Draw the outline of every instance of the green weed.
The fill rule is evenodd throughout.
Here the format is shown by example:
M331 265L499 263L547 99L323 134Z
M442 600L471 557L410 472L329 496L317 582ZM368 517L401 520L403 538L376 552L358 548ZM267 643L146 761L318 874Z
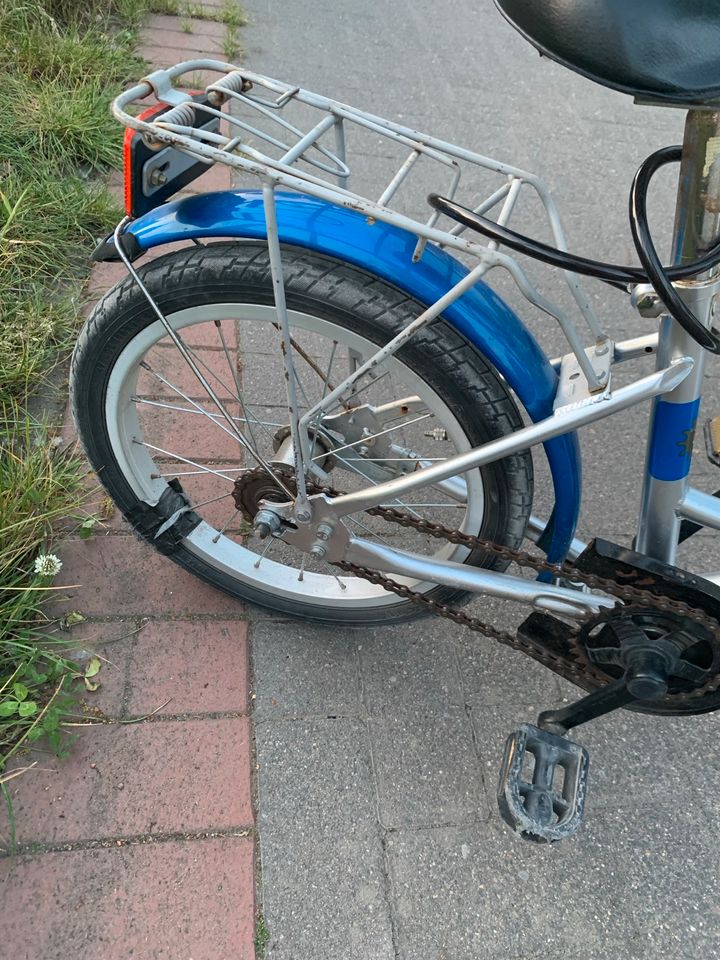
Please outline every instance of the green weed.
M254 942L257 960L264 960L265 954L265 950L270 939L270 933L264 917L262 913L258 913L256 920Z
M23 745L46 735L51 750L62 752L61 721L75 701L70 688L72 677L82 673L63 653L68 641L48 632L49 622L43 613L43 602L51 591L53 578L61 563L52 552L52 526L59 520L75 513L84 522L78 508L85 495L78 458L57 449L43 424L30 420L15 403L9 402L0 409L0 781L9 759Z

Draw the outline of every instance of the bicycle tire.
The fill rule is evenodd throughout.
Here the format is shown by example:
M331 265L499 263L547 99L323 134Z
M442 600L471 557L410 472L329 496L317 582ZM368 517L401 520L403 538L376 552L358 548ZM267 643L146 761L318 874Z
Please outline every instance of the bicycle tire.
M78 432L89 460L114 502L140 533L153 542L136 517L147 499L138 495L138 480L112 427L121 416L112 401L114 383L123 376L130 378L131 364L125 359L143 338L158 348L153 332L160 324L141 291L129 275L103 297L87 320L76 345L71 366L71 400ZM187 330L206 322L212 312L269 314L274 303L267 246L250 240L187 248L159 257L140 268L140 277L168 319ZM287 307L294 317L309 318L322 330L378 346L386 342L424 309L400 290L355 266L305 249L285 246L282 250ZM522 418L506 385L480 353L442 318L415 336L394 358L403 376L417 378L432 403L449 412L451 424L459 424L468 449L521 428ZM200 578L237 598L308 620L349 623L395 623L418 615L417 606L385 594L359 603L309 595L280 594L266 579L254 582L245 565L233 571L199 554L190 534L173 548L170 559ZM516 548L522 542L532 502L534 467L528 450L483 467L479 472L483 490L482 523L473 533ZM426 591L438 602L457 603L465 596L453 589L435 585ZM476 552L463 558L466 563L501 569L500 561Z

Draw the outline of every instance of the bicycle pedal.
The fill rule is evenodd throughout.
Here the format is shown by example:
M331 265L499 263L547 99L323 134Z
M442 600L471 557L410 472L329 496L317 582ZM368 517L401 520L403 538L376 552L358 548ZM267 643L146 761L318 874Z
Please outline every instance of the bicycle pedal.
M543 730L531 724L522 724L507 740L498 789L498 803L502 819L523 838L537 842L555 842L573 835L582 823L587 785L589 756L585 748L574 742Z

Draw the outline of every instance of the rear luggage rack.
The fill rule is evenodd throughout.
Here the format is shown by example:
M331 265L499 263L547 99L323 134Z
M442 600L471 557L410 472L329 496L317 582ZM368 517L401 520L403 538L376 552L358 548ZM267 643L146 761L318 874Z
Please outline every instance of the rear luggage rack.
M214 60L192 60L153 73L114 100L113 113L124 126L141 134L144 146L152 151L172 147L203 165L221 163L260 179L265 186L294 190L357 212L371 222L382 221L414 234L418 238L411 259L419 261L428 242L480 259L475 280L498 266L509 272L525 298L558 321L592 391L605 388L588 358L582 338L571 316L541 293L514 256L499 250L497 242L467 238L466 227L432 208L424 220L413 215L420 188L424 199L433 192L463 203L480 216L494 211L496 222L505 227L516 210L521 193L541 200L556 248L568 250L558 211L546 185L535 175L362 110L272 78ZM564 270L564 277L594 346L607 340L577 275ZM374 199L350 188L350 181L364 177L368 155L378 155L389 163ZM174 85L180 78L195 81L199 73L220 75L205 86L205 97L195 97ZM132 115L127 109L152 95L171 109L161 114ZM166 198L167 190L157 193L159 203Z

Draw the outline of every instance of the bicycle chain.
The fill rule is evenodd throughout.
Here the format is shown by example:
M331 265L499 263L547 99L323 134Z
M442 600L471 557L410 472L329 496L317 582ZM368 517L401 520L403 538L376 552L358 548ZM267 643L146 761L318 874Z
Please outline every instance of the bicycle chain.
M579 570L571 561L555 564L522 550L513 548L411 515L396 508L378 506L365 510L367 514L471 550L478 549L522 568L583 584L592 590L599 590L627 604L631 603L687 618L706 628L720 647L720 623L704 612L683 601L658 596L650 591L619 583L615 580ZM611 678L591 664L579 643L580 628L567 624L572 660L549 650L539 642L498 628L449 605L440 603L392 579L379 571L344 561L335 561L335 566L434 613L528 655L570 681L582 686L584 680L599 686L607 684ZM691 691L666 694L666 698L676 703L697 699L720 688L720 672L704 684ZM307 493L336 497L342 495L340 490L310 482ZM589 613L579 621L590 628L594 619L599 616L607 617L607 613L598 615ZM242 477L244 482L255 473L266 474L262 468L253 468Z
M520 567L581 583L591 589L599 590L624 602L638 604L666 613L673 613L702 624L720 644L720 624L704 612L682 601L659 597L649 591L627 585L618 584L615 580L579 570L570 561L556 565L523 550L511 548L422 518L416 518L398 509L389 507L375 507L365 511L370 515L379 517L387 521L469 549L479 549ZM499 629L446 604L442 604L393 580L381 572L340 560L336 565L349 572L434 613L528 655L572 682L579 679L589 680L597 685L606 685L610 678L590 664L578 642L579 629L568 626L570 644L575 663L562 656L554 654L541 644L525 637ZM681 693L667 693L667 698L677 702L697 699L720 688L720 673L695 690ZM322 492L336 497L339 493L331 488L324 488ZM589 613L582 621L591 626L594 615Z

